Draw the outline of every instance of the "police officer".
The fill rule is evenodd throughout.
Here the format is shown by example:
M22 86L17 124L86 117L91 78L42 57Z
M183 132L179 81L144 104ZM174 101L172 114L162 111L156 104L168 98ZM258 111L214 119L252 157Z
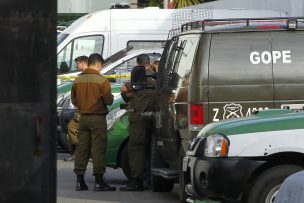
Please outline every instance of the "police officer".
M73 161L75 158L75 151L78 144L78 129L79 125L80 113L76 111L73 118L72 118L68 124L68 131L69 141L71 145L70 154L71 155L66 157L65 156L64 161ZM75 59L77 69L82 72L86 69L88 68L88 57L83 55L76 58Z
M103 178L105 171L104 156L107 144L107 130L106 115L108 112L107 105L111 105L113 102L113 96L111 92L111 87L109 81L103 76L100 73L104 60L100 54L95 53L90 55L88 61L89 66L73 83L71 94L72 103L76 106L81 115L79 120L78 145L76 149L74 168L77 178L76 191L84 190L88 190L88 187L85 182L84 177L90 154L92 151L93 165L93 176L95 176L95 182L94 191L113 191L117 189L106 184Z
M126 84L121 87L122 92L122 96L130 103L127 109L130 123L130 132L128 144L128 149L129 163L131 171L131 182L126 186L120 188L121 191L144 191L143 181L145 168L146 150L148 141L150 140L148 131L152 129L152 120L142 117L143 113L148 112L152 112L154 109L155 92L153 88L137 91L133 91L129 83ZM150 59L148 55L142 54L137 57L137 62L138 66L144 66L146 69L146 73L151 74L151 70ZM151 78L147 78L146 84L151 85L152 83Z

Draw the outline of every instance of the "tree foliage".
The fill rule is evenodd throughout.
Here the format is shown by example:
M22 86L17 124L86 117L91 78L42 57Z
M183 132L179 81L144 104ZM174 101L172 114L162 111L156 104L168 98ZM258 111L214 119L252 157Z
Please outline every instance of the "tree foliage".
M181 8L194 5L206 2L215 1L213 0L173 0L173 7L176 8ZM153 7L158 7L162 8L163 6L163 0L148 0L148 6ZM168 0L168 2L169 4L169 0Z
M181 8L189 6L193 6L194 5L208 2L212 1L216 1L214 0L172 0L173 2L173 7L176 8ZM147 6L158 7L163 8L164 0L146 0L146 2L147 2L145 6ZM168 4L169 2L171 0L168 0Z
M173 0L173 7L176 8L181 8L194 5L202 3L204 1L198 0Z
M160 7L161 4L162 6L163 0L149 0L149 5L148 3L149 7Z

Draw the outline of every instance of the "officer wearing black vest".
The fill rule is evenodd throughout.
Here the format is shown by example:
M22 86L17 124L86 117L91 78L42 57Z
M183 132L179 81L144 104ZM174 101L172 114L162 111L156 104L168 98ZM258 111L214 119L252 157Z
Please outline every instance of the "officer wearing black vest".
M154 83L154 79L145 76L146 74L150 75L153 74L150 63L150 59L148 55L142 54L137 57L137 62L138 66L134 67L132 71L131 80L133 82L124 84L121 89L123 98L129 103L127 108L130 125L130 132L128 146L129 166L130 164L131 174L132 178L130 183L126 186L120 188L121 191L144 191L143 181L145 169L145 165L147 149L147 145L149 142L151 133L148 132L152 130L153 123L152 120L152 116L148 116L154 109L155 98ZM145 68L144 74L142 74L142 78L137 78L140 84L133 83L136 79L134 81L133 74L134 72L144 70Z

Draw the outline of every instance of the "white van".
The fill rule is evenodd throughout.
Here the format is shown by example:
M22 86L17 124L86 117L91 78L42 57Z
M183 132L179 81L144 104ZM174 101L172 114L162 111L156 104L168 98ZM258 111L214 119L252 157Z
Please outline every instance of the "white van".
M59 75L77 71L74 60L77 56L84 55L88 56L92 53L101 53L105 59L106 58L127 47L140 48L161 48L168 36L168 32L172 26L172 9L110 9L86 15L77 20L59 35L57 41L57 66Z

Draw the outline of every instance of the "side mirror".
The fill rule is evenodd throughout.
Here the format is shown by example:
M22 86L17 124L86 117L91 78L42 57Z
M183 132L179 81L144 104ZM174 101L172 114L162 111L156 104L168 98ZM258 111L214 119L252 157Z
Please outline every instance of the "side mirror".
M131 87L136 91L143 90L145 89L147 84L146 83L146 71L144 66L136 66L132 69L131 74Z

